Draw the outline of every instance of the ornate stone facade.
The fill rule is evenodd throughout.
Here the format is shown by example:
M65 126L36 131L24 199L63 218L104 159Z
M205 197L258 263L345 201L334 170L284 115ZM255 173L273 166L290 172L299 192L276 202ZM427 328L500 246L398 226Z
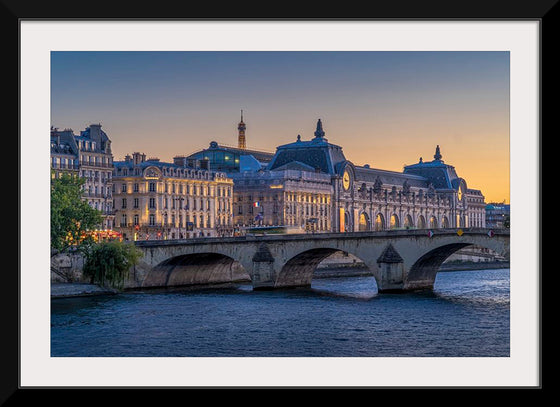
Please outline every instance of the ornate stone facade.
M485 226L484 207L484 197L480 191L468 188L465 180L457 176L454 167L443 162L439 146L437 146L433 161L423 162L405 167L403 172L390 171L355 165L345 157L340 146L329 143L325 136L321 120L318 120L314 140L302 141L299 135L296 142L278 147L276 152L267 169L273 171L294 162L307 166L309 171L328 176L332 187L332 194L330 200L330 230L334 232L381 230L404 228L413 229L425 229L455 227Z
M135 153L124 160L116 162L113 176L116 230L129 240L178 239L197 237L228 236L233 234L232 204L233 194L233 181L222 172L210 171L206 162L201 168L200 163L181 156L175 157L173 163L160 162L157 158L146 159L146 154Z
M331 231L331 210L332 186L328 174L315 173L312 168L300 163L290 163L271 171L245 172L231 175L234 181L234 224L241 226L252 226L256 225L269 226L283 225L291 227L295 230Z

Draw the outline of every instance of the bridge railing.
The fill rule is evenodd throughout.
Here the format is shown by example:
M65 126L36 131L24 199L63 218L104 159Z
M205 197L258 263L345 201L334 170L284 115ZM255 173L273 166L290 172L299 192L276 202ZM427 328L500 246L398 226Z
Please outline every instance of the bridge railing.
M510 234L509 229L474 228L450 228L428 229L398 229L378 231L340 232L332 232L289 234L250 235L231 237L195 237L184 239L148 240L139 240L134 242L138 247L153 246L161 246L181 244L211 244L219 242L230 243L249 241L271 241L284 240L329 239L371 237L377 237L381 238L388 237L427 236L429 237L447 235L468 235L509 236Z

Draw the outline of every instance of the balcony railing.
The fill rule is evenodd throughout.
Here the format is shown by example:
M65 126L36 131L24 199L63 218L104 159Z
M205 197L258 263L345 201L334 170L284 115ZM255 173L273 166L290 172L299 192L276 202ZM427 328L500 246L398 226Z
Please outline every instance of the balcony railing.
M112 195L111 193L107 193L103 194L98 192L99 193L84 191L82 193L82 197L101 198L112 199Z
M77 170L79 169L79 165L77 164L52 164L51 162L51 168L54 169L62 169Z
M112 163L98 163L81 160L80 163L81 166L95 167L104 168L112 168L114 167Z

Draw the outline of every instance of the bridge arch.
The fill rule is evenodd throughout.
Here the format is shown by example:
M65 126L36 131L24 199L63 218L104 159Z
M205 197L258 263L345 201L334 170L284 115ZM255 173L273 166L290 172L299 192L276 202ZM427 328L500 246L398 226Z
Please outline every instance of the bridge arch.
M405 291L431 287L441 264L451 255L461 248L472 245L489 249L509 259L509 231L482 229L468 229L464 230L440 228L429 232L412 228L408 230L358 231L353 233L319 234L298 234L292 235L214 239L201 239L185 241L140 241L135 244L145 254L131 272L129 287L162 287L174 285L187 285L231 282L241 275L245 281L251 281L254 288L267 289L310 284L314 273L320 262L337 251L353 254L367 266L374 276L380 291L397 290Z
M299 253L290 258L283 266L280 271L275 284L279 287L287 287L310 286L312 281L313 276L319 264L333 254L337 252L346 252L338 248L334 248L325 247L321 248L315 248L306 250ZM361 260L364 264L373 274L377 284L378 278L378 269L376 264L368 264L365 259L353 253L349 253Z
M428 281L433 285L437 273L442 263L450 256L458 250L469 245L468 243L453 243L440 246L426 253L417 260L411 267L408 273L407 279L409 284L416 285L421 282L424 283Z
M201 253L180 254L169 258L152 267L147 274L142 283L142 287L169 287L188 286L204 284L217 284L251 280L243 265L231 257L220 253L210 252L203 252Z
M408 272L406 280L407 289L412 289L416 286L421 287L433 287L436 276L442 264L452 255L460 249L470 246L476 246L488 249L497 254L507 254L505 253L500 253L499 244L486 244L474 241L472 242L464 242L448 243L432 249L422 255L413 263Z

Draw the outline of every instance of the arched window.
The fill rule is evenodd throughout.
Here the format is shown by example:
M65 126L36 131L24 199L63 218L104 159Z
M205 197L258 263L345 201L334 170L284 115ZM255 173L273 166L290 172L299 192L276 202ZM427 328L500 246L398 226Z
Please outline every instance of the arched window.
M407 229L412 228L414 227L413 223L412 218L410 215L406 215L404 221L404 227Z
M360 215L359 220L359 231L366 231L370 229L369 224L369 219L368 215L364 212L363 211Z
M429 224L430 226L428 227L432 228L436 228L438 227L437 220L434 216L431 216L430 219Z
M418 217L417 226L420 229L425 229L426 227L426 222L424 217L422 216L424 215L421 215Z
M351 231L350 218L348 213L346 211L344 214L344 230L347 231Z
M441 227L444 228L449 228L449 222L447 218L447 217L444 216L442 219L442 222Z
M390 229L394 229L399 227L399 220L397 215L396 214L392 214L390 220Z
M380 231L385 229L385 224L383 216L379 213L380 214L377 214L375 221L375 225L374 229L377 231Z

